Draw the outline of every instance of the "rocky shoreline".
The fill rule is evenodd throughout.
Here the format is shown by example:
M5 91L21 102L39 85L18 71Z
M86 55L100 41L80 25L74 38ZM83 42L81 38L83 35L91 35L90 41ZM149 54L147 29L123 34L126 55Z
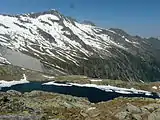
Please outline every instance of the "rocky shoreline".
M4 92L0 92L0 120L159 120L160 116L160 100L158 99L140 98L117 98L113 100L104 102L96 103L90 103L87 99L78 97L73 97L73 96L54 93L45 92L41 91L37 91L27 92L23 94L19 92L11 90L10 91Z

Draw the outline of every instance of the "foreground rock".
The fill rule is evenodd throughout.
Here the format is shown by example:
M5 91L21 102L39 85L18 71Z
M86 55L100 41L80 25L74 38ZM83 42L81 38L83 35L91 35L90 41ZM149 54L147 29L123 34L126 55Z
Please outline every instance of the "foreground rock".
M90 103L87 99L83 98L80 98L67 95L64 95L39 91L33 91L29 93L25 93L23 94L13 90L11 91L7 91L6 93L2 92L0 94L0 120L160 120L160 100L137 98L118 98L111 101L96 103L98 104Z
M120 120L160 120L160 104L158 103L153 103L143 106L135 106L129 103L128 102L126 106L122 108L124 110L119 111L116 115L116 117Z

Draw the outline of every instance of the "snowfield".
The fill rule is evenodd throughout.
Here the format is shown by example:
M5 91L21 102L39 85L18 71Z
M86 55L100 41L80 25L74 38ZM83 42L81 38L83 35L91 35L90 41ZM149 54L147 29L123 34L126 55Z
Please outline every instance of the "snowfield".
M29 16L35 13L16 16L14 16L0 15L0 45L5 46L12 49L20 51L31 52L38 57L41 55L46 55L60 59L62 61L66 61L62 58L64 57L70 61L77 65L79 65L77 61L73 58L75 57L80 58L87 59L85 56L89 57L93 55L93 51L94 52L102 53L109 56L112 54L107 49L112 47L113 46L126 50L128 49L124 46L124 45L114 41L110 36L99 32L103 31L99 28L94 26L82 24L78 23L79 22L69 20L67 17L65 18L59 14L60 15L54 15L55 10L52 10L53 14L49 13L43 14L36 17ZM73 54L72 52L68 52L66 51L71 51L76 49L75 53L79 52L85 55L84 57L81 57L81 56L77 54ZM84 47L83 44L90 46L93 50L90 50ZM55 54L55 53L51 51L53 50L57 49L58 47L60 51ZM107 29L103 29L106 31L116 34L115 32ZM73 39L69 38L74 34L77 38ZM59 53L63 52L63 55ZM122 35L121 37L125 39ZM37 47L35 48L33 46L33 45ZM65 31L62 29L66 29ZM133 44L133 42L129 43ZM40 49L36 49L38 47ZM61 49L63 49L63 51L60 50Z

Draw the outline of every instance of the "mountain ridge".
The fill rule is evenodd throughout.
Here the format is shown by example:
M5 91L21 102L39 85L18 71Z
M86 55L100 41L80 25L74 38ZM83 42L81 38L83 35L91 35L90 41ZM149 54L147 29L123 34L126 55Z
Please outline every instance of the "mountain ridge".
M106 29L95 26L87 25L79 23L63 15L54 9L49 11L41 12L29 14L17 15L14 16L10 15L0 15L0 45L8 48L6 49L11 49L33 57L39 60L44 66L44 72L51 73L55 75L68 74L75 74L86 75L90 77L102 78L119 79L130 81L156 81L160 79L160 63L158 55L160 53L157 49L149 39L143 38L136 36L132 36L120 29Z

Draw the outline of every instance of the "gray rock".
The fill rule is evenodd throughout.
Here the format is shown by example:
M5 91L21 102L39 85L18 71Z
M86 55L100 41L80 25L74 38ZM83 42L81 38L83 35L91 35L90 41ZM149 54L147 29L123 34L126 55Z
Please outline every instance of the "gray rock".
M132 119L137 120L142 120L142 119L141 115L137 114L133 114L132 117Z
M150 114L149 110L145 107L142 107L141 110L143 114Z
M159 107L156 111L156 112L160 112L160 108Z
M10 94L8 95L17 96L21 96L22 94L23 93L13 90L8 90L6 93Z
M86 118L88 115L89 114L84 113L86 112L81 111L80 114L81 115Z
M148 117L148 120L160 120L160 112L155 112L151 113Z
M136 113L134 114L138 113L141 113L141 109L133 105L128 103L127 106L126 110L131 113Z
M6 95L6 92L0 92L0 96L2 96ZM0 89L1 91L1 87Z
M159 104L153 103L155 104L150 104L146 106L143 107L146 108L148 111L153 112L155 110L160 108L160 104Z
M13 115L1 115L0 118L0 120L40 120L40 117L38 116L33 115L27 116Z
M41 91L37 91L36 90L29 92L30 93L26 92L24 94L25 96L30 97L40 96L44 94L45 93Z
M129 115L131 113L124 111L126 112L120 112L115 115L115 117L119 119L120 120L126 120L126 119Z

